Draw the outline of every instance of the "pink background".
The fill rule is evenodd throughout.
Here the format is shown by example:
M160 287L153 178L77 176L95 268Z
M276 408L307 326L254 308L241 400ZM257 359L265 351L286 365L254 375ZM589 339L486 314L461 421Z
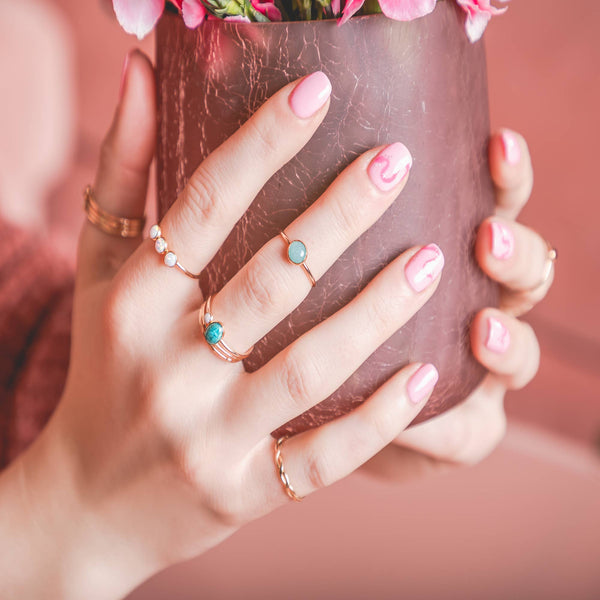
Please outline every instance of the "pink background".
M205 556L167 572L139 590L132 598L328 598L457 597L600 598L600 470L598 454L600 443L600 238L597 231L600 214L597 189L600 88L600 4L593 0L550 2L543 0L513 0L507 13L493 21L486 34L493 127L507 126L524 134L531 148L535 173L534 195L520 219L546 236L559 250L556 282L548 297L526 319L534 325L542 347L542 363L536 379L523 390L508 394L509 433L494 455L479 466L445 476L399 485L382 484L357 476L249 526ZM140 42L118 28L109 2L68 0L14 0L0 4L0 133L0 211L13 220L37 228L54 242L58 253L73 261L76 234L82 218L81 191L93 178L100 142L110 122L117 98L122 60L129 49L137 44L153 58L153 35Z

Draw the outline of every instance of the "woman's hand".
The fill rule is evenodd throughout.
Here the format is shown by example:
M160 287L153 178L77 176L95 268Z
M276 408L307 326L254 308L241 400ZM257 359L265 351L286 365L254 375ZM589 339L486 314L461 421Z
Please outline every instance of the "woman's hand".
M222 541L242 525L290 501L275 469L272 431L327 397L381 344L417 312L436 290L444 260L436 245L411 248L389 264L352 302L292 343L254 374L218 358L203 337L198 314L203 301L196 281L165 265L151 240L114 238L87 222L80 237L70 366L63 398L45 431L0 481L0 494L18 490L18 498L0 520L5 539L25 540L0 567L6 597L117 598L163 567L198 554ZM185 268L197 274L208 263L265 182L306 144L328 110L330 85L324 74L317 74L279 89L244 125L201 163L161 223L162 235ZM433 365L411 364L395 375L353 413L289 440L282 448L285 468L296 493L302 497L349 474L395 439L423 407L438 377ZM400 143L372 149L355 159L314 204L287 227L289 238L302 240L310 251L309 267L317 280L358 236L379 218L405 185L411 162L409 151ZM103 147L94 187L97 204L110 213L131 217L142 216L155 140L155 86L152 65L140 52L131 53L121 101ZM225 326L225 342L241 353L255 343L297 306L312 288L304 270L286 260L287 244L276 236L214 297L212 313ZM369 330L356 330L355 322L370 322Z
M380 476L403 479L461 464L472 464L480 461L493 451L504 435L506 426L504 399L506 391L523 388L535 375L539 366L540 350L534 331L530 325L517 319L544 298L552 284L554 273L553 267L546 281L540 285L547 267L548 248L544 239L535 231L516 222L516 218L529 199L533 185L533 170L527 144L522 136L505 128L492 136L489 145L490 172L496 188L496 213L479 226L475 249L478 263L487 275L502 284L499 309L488 307L477 314L471 326L471 346L476 359L490 371L482 382L464 402L436 418L410 428L400 434L393 443L366 464L364 470Z

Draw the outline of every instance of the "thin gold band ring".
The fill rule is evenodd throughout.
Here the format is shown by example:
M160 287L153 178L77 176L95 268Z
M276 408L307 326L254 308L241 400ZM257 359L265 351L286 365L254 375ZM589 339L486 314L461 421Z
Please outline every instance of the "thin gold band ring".
M308 252L305 244L299 240L290 240L284 231L280 231L280 235L284 241L288 244L287 253L286 253L288 261L291 263L302 267L313 287L316 285L316 281L309 268L306 264L306 261L308 256Z
M105 233L122 238L133 238L141 235L145 224L145 217L139 218L128 218L115 216L101 208L97 203L94 197L93 189L91 185L87 185L83 192L84 198L84 209L86 213L88 221Z
M275 463L278 471L278 475L288 496L298 503L304 498L296 494L290 482L287 474L284 469L282 456L281 455L281 447L283 442L287 440L289 436L285 435L275 441L274 449L275 453Z

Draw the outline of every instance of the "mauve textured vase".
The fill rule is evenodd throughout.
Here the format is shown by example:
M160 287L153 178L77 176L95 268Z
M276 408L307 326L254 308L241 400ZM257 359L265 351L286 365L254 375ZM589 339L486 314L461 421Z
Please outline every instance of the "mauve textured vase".
M207 21L194 31L186 28L180 16L166 13L157 25L157 72L159 117L157 159L157 187L160 216L166 212L202 160L237 129L264 101L286 83L317 70L325 71L332 83L331 104L323 122L303 149L277 173L271 177L202 275L200 284L204 294L214 294L267 242L317 199L340 172L361 153L377 145L401 141L409 148L414 160L407 186L384 215L339 258L294 312L261 340L244 363L249 372L257 369L297 337L348 303L384 266L410 246L436 242L443 250L446 262L439 287L431 299L403 328L394 334L331 396L274 433L295 433L323 423L352 409L401 367L412 361L433 362L441 373L437 387L414 423L429 419L465 399L486 373L470 353L469 328L474 314L483 307L498 305L498 288L476 265L473 249L477 225L493 212L494 194L488 164L489 115L484 41L470 44L464 30L465 13L450 0L441 0L430 15L410 22L396 22L381 14L354 17L340 27L335 20L265 24ZM356 323L357 328L366 330L370 323ZM282 262L285 258L285 245L282 240ZM236 165L232 165L231 176L236 177Z

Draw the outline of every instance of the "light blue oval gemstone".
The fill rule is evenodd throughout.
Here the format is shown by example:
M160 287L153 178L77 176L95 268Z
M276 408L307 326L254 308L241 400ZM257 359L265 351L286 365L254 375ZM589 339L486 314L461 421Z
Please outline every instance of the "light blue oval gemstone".
M223 327L221 323L216 321L209 324L204 334L206 339L209 344L213 345L218 343L222 339L223 335Z
M299 264L303 263L307 256L307 252L306 247L301 241L296 240L291 242L288 248L288 256L291 262L295 264Z

